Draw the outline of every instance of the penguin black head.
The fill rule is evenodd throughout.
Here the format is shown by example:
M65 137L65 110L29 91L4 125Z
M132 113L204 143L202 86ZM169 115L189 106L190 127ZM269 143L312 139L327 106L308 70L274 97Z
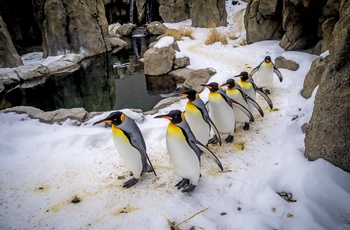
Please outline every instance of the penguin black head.
M163 115L159 115L153 118L164 118L169 120L173 123L176 124L180 123L185 119L184 117L184 113L179 110L172 110L167 114Z
M201 84L201 86L205 86L207 88L212 92L215 92L219 90L220 88L220 84L219 84L216 82L211 82L210 84L204 85L206 84Z
M105 123L111 123L117 126L124 122L125 117L124 113L123 113L119 111L115 111L117 112L112 112L109 116L104 119L101 120L94 123L93 125L104 122Z
M178 96L186 96L190 101L194 101L194 100L198 99L199 95L197 91L193 89L189 89L191 90L184 91L183 93L178 94Z
M268 63L271 62L271 57L270 56L266 56L264 59L264 61Z
M242 72L238 75L234 76L236 77L240 77L241 79L241 80L245 81L248 80L249 76L250 76L248 72L244 71Z
M235 87L236 83L237 82L233 79L228 79L225 84L222 85L224 86L228 86L226 87L231 88Z

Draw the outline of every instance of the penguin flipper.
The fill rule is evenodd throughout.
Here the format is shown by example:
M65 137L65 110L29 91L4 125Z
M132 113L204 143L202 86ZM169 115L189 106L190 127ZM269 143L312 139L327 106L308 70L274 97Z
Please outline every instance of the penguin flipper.
M218 130L215 125L211 119L208 120L211 127L212 127L214 131L214 135L217 136L219 143L220 146L222 146L222 142L221 137Z
M137 138L136 140L132 141L137 144L134 147L139 150L139 151L141 155L142 163L143 167L142 172L150 172L154 171L153 172L156 177L157 175L152 164L146 151L141 143ZM148 164L147 162L148 160Z
M256 91L259 95L263 97L264 99L268 104L271 110L273 108L273 104L271 100L265 92L262 92L264 91L260 88L259 87Z
M264 117L264 113L262 109L258 103L253 99L247 95L246 94L246 98L248 102L248 103L252 104L258 111L260 113L261 117Z
M208 148L199 142L197 141L195 144L204 152L209 153L210 156L214 158L212 159L214 159L216 164L217 164L221 171L223 171L223 167L220 161L214 153Z
M251 122L254 122L254 118L251 112L245 107L241 104L234 100L232 100L233 102L233 106L234 106L239 109L249 118Z
M283 81L283 77L280 71L274 66L273 67L274 69L273 70L275 74L276 74L279 79L280 83L281 82Z
M252 76L259 70L261 64L258 65L258 66L253 69L250 73L251 77Z

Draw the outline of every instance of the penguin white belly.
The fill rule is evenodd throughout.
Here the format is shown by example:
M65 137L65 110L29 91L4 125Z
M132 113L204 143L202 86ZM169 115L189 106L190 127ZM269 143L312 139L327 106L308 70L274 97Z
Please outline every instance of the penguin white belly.
M247 103L243 98L241 93L237 90L227 90L227 95L231 98L239 103L245 107L248 108L248 104ZM250 121L248 116L243 113L240 109L236 108L234 108L234 114L235 122L242 123L249 123Z
M220 133L233 135L234 133L234 125L235 127L234 118L234 112L233 110L222 97L220 94L212 96L210 93L209 98L209 114L213 122L217 128Z
M186 106L185 118L189 125L193 133L198 141L205 145L207 144L209 139L210 129L209 125L205 122L200 111L193 105L194 108L187 109L187 107Z
M200 174L200 163L198 158L196 154L192 148L188 144L180 128L173 124L169 124L166 136L166 142L169 155L174 167L176 174L185 179L189 179L191 184L198 185Z
M256 83L258 87L266 87L268 88L272 86L273 82L273 67L272 63L262 63L257 74Z
M142 164L141 155L139 151L131 145L128 139L124 134L119 128L113 128L113 138L114 144L116 148L126 167L133 173L133 178L134 176L137 180L139 178L142 172Z

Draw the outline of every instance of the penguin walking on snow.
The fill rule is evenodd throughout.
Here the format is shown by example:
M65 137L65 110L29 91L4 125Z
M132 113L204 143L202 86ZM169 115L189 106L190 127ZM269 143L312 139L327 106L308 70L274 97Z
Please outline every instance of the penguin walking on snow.
M200 166L201 162L200 158L201 154L201 150L210 154L214 158L216 163L222 172L223 168L221 163L214 153L196 139L189 126L185 118L184 113L179 110L171 110L168 114L155 116L155 118L164 118L170 120L170 122L167 128L166 137L166 143L168 152L176 173L178 175L184 179L178 182L175 186L182 190L182 192L189 192L193 191L198 184L200 176Z
M239 109L249 117L250 121L254 121L254 117L248 109L238 102L228 97L217 82L211 82L209 85L201 84L210 90L208 101L209 107L209 114L215 125L218 129L220 133L225 134L229 134L225 140L228 144L229 143L233 142L234 138L235 121L234 112L234 106ZM210 143L213 143L217 142L215 134Z
M154 172L155 176L157 176L155 171L149 158L146 152L146 145L144 139L140 130L135 121L120 111L117 111L112 113L106 118L96 122L93 125L100 123L112 123L112 136L114 144L126 167L132 172L133 178L126 182L122 187L128 188L136 184L142 173L149 172Z
M185 112L185 118L189 125L196 139L204 145L207 145L209 140L211 128L214 132L216 136L217 135L220 146L222 144L220 136L218 131L215 125L211 119L203 101L200 97L198 91L191 89L181 93L177 95L181 96L185 96L188 98L188 102L186 103Z
M234 77L240 77L240 81L238 81L238 83L243 91L254 100L256 100L256 93L263 97L263 98L268 104L271 110L273 108L273 104L271 100L265 92L255 84L254 80L251 78L249 73L245 71L244 71ZM248 104L249 110L251 112L253 112L254 108L255 107L251 104Z
M272 62L270 56L266 56L262 62L256 67L251 71L250 75L253 77L253 75L258 71L257 76L254 77L256 83L259 87L263 88L266 94L270 94L270 88L272 87L273 81L273 74L275 73L279 79L280 83L281 82L283 81L283 77L281 73L275 66Z
M264 117L264 113L263 111L257 102L244 92L234 79L228 79L224 85L223 83L223 86L227 86L226 93L229 97L243 105L244 107L249 108L249 104L257 109L262 117ZM243 128L245 130L249 130L250 124L249 126L250 121L249 117L240 110L235 109L234 112L235 119L235 123L243 123L245 124Z

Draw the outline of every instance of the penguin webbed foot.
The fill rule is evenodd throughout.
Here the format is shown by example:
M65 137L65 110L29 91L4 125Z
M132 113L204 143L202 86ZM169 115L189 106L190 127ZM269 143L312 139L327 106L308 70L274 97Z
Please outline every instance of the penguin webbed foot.
M226 139L225 140L226 143L232 143L234 140L234 136L232 135L228 135Z
M123 187L125 188L129 188L134 185L138 182L138 179L134 178L131 179L124 184Z
M246 122L245 123L245 124L243 128L245 130L249 130L250 128L250 124Z
M269 89L265 89L265 94L270 95L270 90Z
M218 137L215 135L214 134L213 138L209 139L208 144L217 144L219 141Z
M195 188L196 186L192 184L190 184L180 192L184 193L187 192L192 192Z
M187 179L183 178L182 180L178 182L175 186L179 189L186 187L190 184L189 179Z

